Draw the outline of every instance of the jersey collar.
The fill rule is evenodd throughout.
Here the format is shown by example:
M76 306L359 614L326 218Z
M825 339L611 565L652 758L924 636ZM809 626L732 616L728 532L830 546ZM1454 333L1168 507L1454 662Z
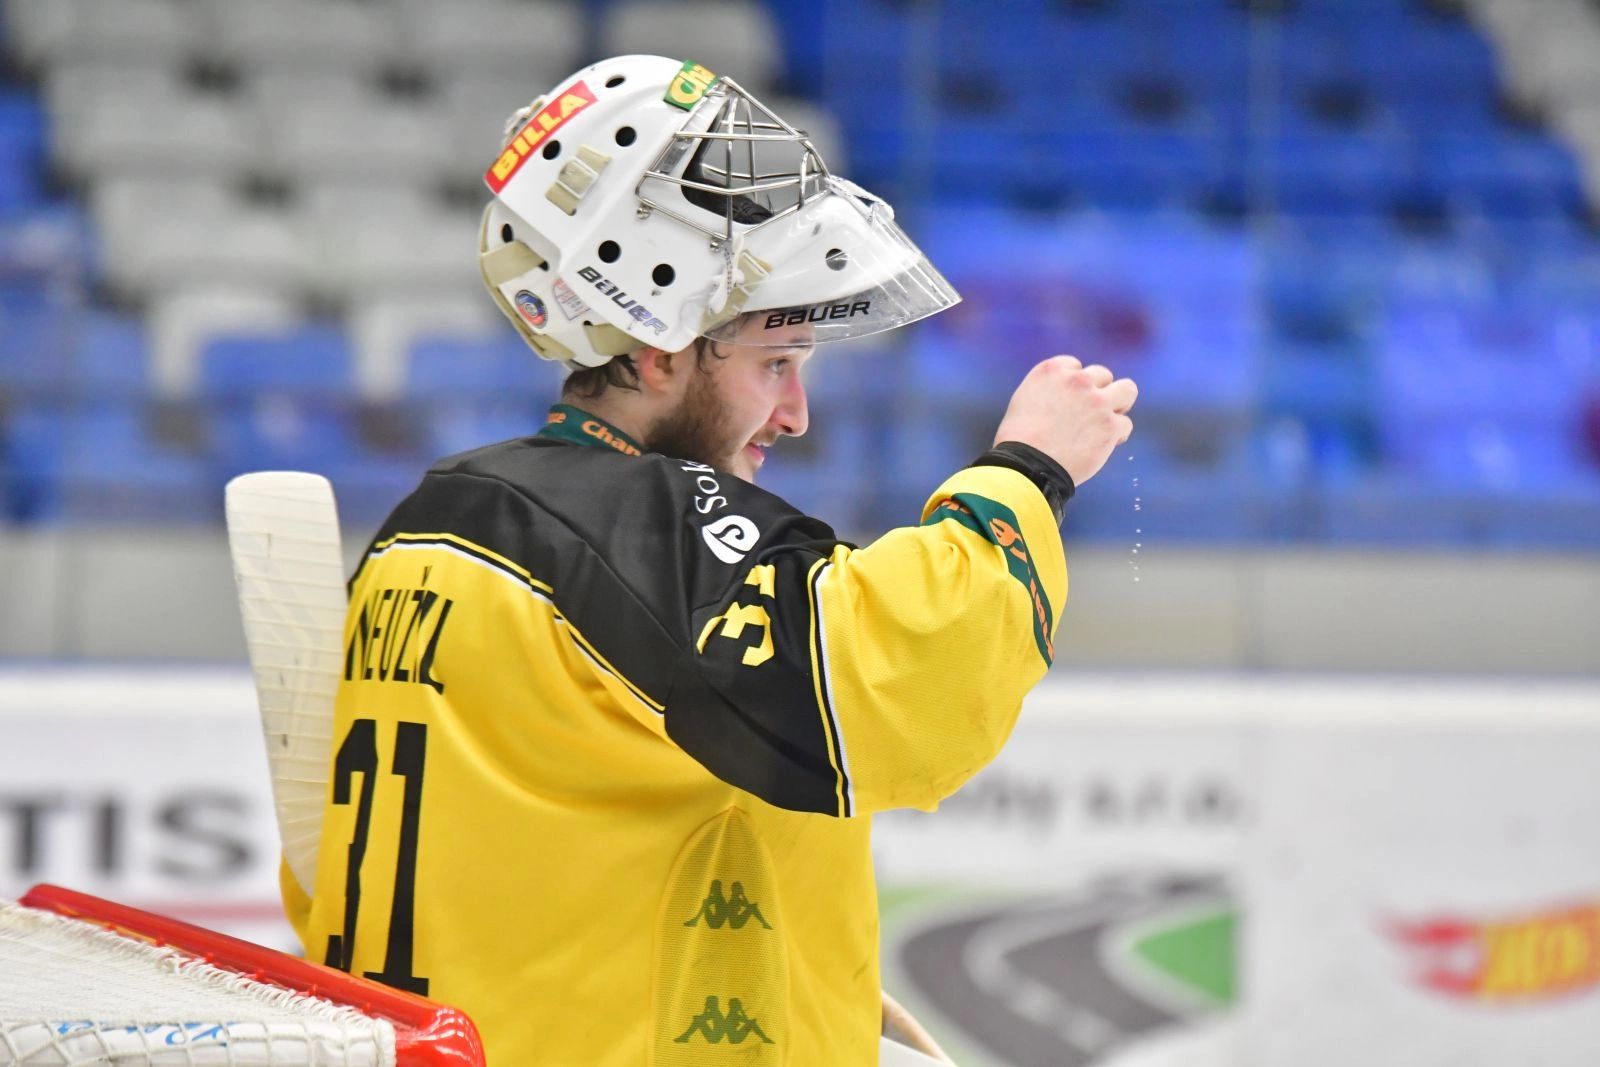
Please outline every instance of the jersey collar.
M553 438L588 447L610 448L630 456L642 455L643 450L631 437L613 425L574 406L558 403L550 408L547 423L539 432L538 436Z

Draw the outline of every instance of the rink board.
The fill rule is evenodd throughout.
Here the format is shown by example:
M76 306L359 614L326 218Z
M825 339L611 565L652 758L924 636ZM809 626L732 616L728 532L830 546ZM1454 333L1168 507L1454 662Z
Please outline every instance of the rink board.
M1049 1063L1159 1066L1162 1058L1260 1067L1511 1062L1513 1048L1553 1067L1600 1057L1600 834L1600 687L1592 683L1157 675L1063 677L1031 696L1006 753L936 813L896 813L880 818L873 837L884 900L884 980L969 1067L1029 1062L1034 1049L1051 1049ZM294 941L278 913L275 827L251 684L245 671L4 669L0 681L0 896L42 880L71 885L282 948Z

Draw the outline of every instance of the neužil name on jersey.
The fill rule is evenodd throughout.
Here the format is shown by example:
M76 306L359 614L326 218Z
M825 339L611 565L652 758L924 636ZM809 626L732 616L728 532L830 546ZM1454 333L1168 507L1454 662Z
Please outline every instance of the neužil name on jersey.
M625 311L633 318L660 335L667 331L667 324L658 318L617 286L601 275L599 271L591 266L585 266L578 271L579 277L592 284L597 291L608 297L620 308Z
M426 685L442 695L446 686L434 674L439 647L454 601L426 588L386 588L373 591L361 608L357 623L347 644L344 672L344 680L395 682Z

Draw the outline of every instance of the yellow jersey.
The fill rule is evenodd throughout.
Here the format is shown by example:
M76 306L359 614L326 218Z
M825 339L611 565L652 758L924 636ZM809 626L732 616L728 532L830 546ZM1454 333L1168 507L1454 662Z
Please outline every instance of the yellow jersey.
M621 1067L730 1064L805 1067L875 1064L881 1023L878 914L869 843L871 813L893 807L933 808L993 758L1010 734L1024 695L1046 672L1067 580L1057 518L1035 480L1004 466L978 464L956 473L928 499L920 525L895 530L859 550L773 495L707 465L645 453L619 429L559 404L543 433L442 460L381 527L353 578L316 883L308 896L284 873L289 915L313 958L461 1008L479 1025L493 1067Z

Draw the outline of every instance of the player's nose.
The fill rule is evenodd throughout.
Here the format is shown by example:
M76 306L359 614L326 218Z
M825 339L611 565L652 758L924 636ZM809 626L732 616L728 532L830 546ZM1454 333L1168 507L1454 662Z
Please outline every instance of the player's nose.
M775 413L777 422L783 434L799 437L805 433L809 425L809 414L806 390L799 374L794 374L789 378Z

